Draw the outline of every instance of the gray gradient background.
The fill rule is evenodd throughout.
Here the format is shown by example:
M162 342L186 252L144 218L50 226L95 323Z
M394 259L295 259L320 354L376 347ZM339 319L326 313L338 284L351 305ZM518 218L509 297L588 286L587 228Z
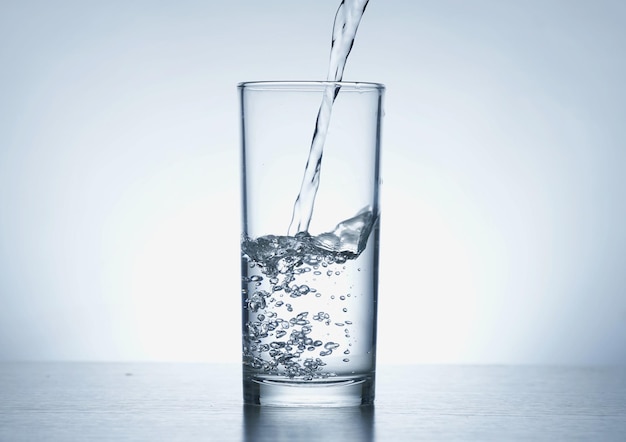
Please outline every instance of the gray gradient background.
M324 78L332 20L339 0L277 1L24 1L0 1L0 360L123 360L238 361L240 327L238 273L239 217L237 81ZM626 164L626 2L605 0L439 0L435 1L371 0L344 76L348 80L384 82L388 86L384 127L384 167L379 338L380 362L605 364L626 362L626 183L623 175Z

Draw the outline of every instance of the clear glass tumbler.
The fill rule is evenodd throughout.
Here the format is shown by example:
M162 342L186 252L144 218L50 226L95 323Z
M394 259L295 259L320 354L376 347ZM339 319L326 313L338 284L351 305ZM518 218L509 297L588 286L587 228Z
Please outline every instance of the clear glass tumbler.
M378 284L380 150L383 85L373 83L326 82L249 82L239 84L242 130L241 154L242 186L242 309L243 391L245 404L289 406L340 406L373 404L374 398Z

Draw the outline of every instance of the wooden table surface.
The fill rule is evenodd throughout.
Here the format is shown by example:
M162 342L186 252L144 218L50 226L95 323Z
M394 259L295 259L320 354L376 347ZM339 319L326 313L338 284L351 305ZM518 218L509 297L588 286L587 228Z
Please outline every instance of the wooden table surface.
M626 441L626 367L462 366L381 366L378 371L376 405L372 407L330 408L292 408L246 407L241 404L240 367L232 365L141 363L0 363L0 442L36 441L160 441L392 441L435 440L569 440Z

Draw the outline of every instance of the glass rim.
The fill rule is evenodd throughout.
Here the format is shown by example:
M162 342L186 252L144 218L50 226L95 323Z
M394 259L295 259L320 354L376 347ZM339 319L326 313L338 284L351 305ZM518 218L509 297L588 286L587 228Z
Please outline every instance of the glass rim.
M385 85L381 83L371 82L339 81L247 81L238 83L237 87L240 89L253 90L270 90L274 91L287 90L309 90L318 91L330 86L337 86L346 91L357 91L361 92L370 91L381 91L385 90Z

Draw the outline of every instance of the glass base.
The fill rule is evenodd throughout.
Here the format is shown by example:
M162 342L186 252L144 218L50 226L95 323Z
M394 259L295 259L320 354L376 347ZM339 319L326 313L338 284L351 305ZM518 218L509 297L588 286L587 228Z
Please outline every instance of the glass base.
M322 381L318 382L312 381L303 382L289 381L264 380L245 378L243 382L244 404L251 405L298 407L337 407L373 405L374 401L374 376L369 376L364 378L343 380L335 378L331 381Z

